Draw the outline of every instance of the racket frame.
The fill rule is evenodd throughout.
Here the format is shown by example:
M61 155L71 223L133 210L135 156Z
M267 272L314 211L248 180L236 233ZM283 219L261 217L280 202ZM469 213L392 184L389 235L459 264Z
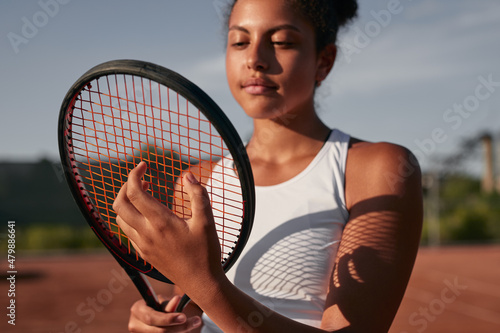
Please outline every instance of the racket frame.
M143 259L144 265L138 267L138 261L122 255L125 249L119 244L115 236L111 235L104 227L99 227L100 221L99 213L93 206L92 201L88 198L77 170L76 162L73 156L70 131L72 125L71 120L75 103L81 91L93 81L101 77L109 75L128 75L139 76L156 82L173 90L187 100L201 112L207 118L223 139L233 159L240 180L243 206L243 217L238 241L235 247L222 264L224 271L229 270L241 253L248 239L253 224L255 196L253 176L245 147L231 122L214 101L196 85L176 72L155 64L147 62L127 59L109 61L93 67L80 77L69 89L62 103L58 123L58 137L60 158L65 177L74 199L89 225L97 236L128 274L149 306L159 310L159 303L145 275L167 283L173 283ZM178 308L184 307L190 299L184 296Z

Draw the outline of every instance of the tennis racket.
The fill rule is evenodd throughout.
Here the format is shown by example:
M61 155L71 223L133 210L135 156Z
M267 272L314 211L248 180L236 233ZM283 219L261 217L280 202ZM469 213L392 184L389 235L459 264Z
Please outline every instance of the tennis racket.
M135 60L116 60L101 64L91 69L75 82L66 95L61 107L58 126L58 138L61 161L67 182L76 202L91 228L127 273L148 305L160 311L160 304L146 277L170 283L168 277L164 276L136 252L127 237L118 226L112 205L130 170L141 161L145 161L149 167L143 179L150 184L149 191L157 200L166 205L181 218L188 219L191 215L188 197L184 190L181 176L186 170L193 173L209 193L221 249L221 264L226 272L237 259L244 247L252 227L254 212L254 188L252 172L245 148L234 127L213 100L194 84L175 72L154 64ZM176 311L181 311L189 301L189 297L184 295Z

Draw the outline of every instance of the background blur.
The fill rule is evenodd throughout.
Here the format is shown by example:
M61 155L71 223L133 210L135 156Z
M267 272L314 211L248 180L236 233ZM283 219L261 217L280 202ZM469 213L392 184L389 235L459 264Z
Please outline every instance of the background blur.
M391 141L405 146L414 152L424 170L425 218L422 246L408 291L392 332L497 332L500 328L500 200L500 4L495 0L360 0L360 15L339 37L339 58L331 75L318 91L317 102L320 115L329 126L339 128L357 137L373 141ZM0 265L2 305L7 304L7 221L16 221L17 305L17 326L8 325L3 313L0 327L3 332L117 332L125 330L129 307L138 295L86 225L71 197L58 164L57 119L62 99L73 82L91 67L108 60L129 58L153 62L175 70L196 83L222 107L245 140L251 133L251 122L233 100L225 81L223 16L226 0L107 0L3 0L0 4L0 215ZM412 172L410 166L401 172Z

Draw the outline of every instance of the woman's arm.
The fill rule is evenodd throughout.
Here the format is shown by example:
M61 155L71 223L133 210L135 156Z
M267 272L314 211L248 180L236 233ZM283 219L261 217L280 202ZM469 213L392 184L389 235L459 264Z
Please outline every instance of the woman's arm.
M414 263L420 239L422 220L422 197L420 169L414 157L405 148L385 143L359 143L350 150L347 164L346 179L346 200L351 215L343 233L332 276L322 327L328 330L344 328L346 332L387 332L395 316L405 291Z

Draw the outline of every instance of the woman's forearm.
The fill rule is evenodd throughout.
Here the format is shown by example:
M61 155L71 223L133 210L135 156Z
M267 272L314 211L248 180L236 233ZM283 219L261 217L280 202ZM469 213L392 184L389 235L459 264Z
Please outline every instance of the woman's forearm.
M193 300L210 318L217 326L225 332L250 332L254 333L261 332L325 332L325 331L305 325L283 316L266 307L249 296L236 287L224 276L206 285L206 288L195 291L191 296Z

